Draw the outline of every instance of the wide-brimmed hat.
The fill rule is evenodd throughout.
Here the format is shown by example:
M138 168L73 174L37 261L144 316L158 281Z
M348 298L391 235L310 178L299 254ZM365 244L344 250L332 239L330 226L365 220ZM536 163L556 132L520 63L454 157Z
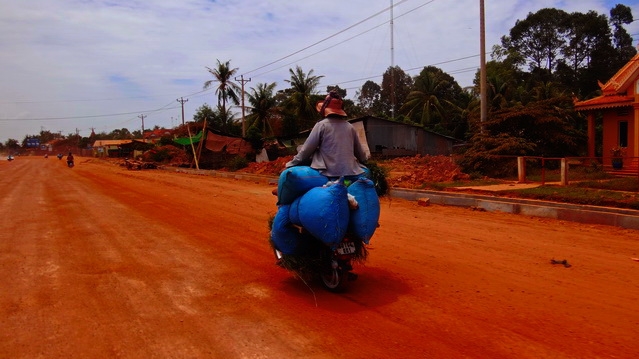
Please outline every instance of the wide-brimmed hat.
M337 115L347 117L346 112L342 108L343 102L339 95L335 92L331 91L326 97L323 101L319 101L316 105L316 109L320 114L323 118L329 115Z

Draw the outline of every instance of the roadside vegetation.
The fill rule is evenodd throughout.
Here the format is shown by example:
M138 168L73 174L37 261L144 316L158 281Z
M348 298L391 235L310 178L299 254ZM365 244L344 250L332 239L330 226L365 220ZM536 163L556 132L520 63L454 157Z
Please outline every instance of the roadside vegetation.
M252 144L255 153L217 163L215 169L257 171L272 175L283 163L251 167L257 152L285 141L297 140L320 119L314 105L333 89L345 99L344 108L351 118L373 116L411 125L460 140L454 163L448 157L426 156L391 162L380 161L374 172L385 180L377 182L379 192L394 187L447 190L451 187L494 184L517 180L517 166L512 163L517 156L542 159L531 163L525 180L544 183L539 188L504 192L500 195L639 209L637 202L637 178L618 179L608 174L597 164L575 166L569 173L570 185L565 187L555 185L560 179L556 163L539 164L547 158L585 157L587 152L586 118L574 109L574 99L585 100L601 95L598 83L610 78L638 53L624 25L634 22L631 8L618 3L607 14L570 12L546 7L519 20L491 51L491 59L486 64L486 119L480 115L480 72L476 71L474 86L463 89L450 74L435 66L425 66L410 74L397 66L391 66L381 75L381 82L367 81L349 98L347 90L336 86L319 87L325 75L316 74L314 69L289 68L289 79L283 79L284 88L278 88L276 83L258 83L246 91L247 113L243 119L230 109L240 106L242 89L237 80L238 69L228 61L219 61L206 69L211 78L203 83L203 90L214 89L213 106L205 104L198 109L191 120L168 130L157 128L157 148L148 152L152 160L193 164L196 150L177 144L179 138L210 132L226 136L242 137ZM38 135L28 135L21 141L10 139L0 146L0 152L17 153L25 149L32 139L61 148L88 149L97 140L149 139L152 131L133 131L123 128L82 137L76 132L66 136L44 130ZM598 146L594 155L601 158L611 150ZM595 136L600 138L602 129L598 125ZM281 159L292 153L277 153Z
M534 199L586 205L605 206L639 210L639 177L616 177L604 171L601 166L575 167L570 171L571 183L567 186L557 185L560 177L559 171L555 169L546 171L546 184L533 188L513 190L507 189L500 191L487 191L466 189L462 191L508 197ZM425 190L461 192L460 187L475 187L514 184L517 178L492 178L488 177L474 178L462 172L460 167L454 164L449 156L413 156L373 161L368 164L380 195L386 194L391 187ZM270 176L278 176L284 168L285 164L292 157L284 157L271 162L251 163L238 171L242 172ZM540 183L540 175L534 173L527 177L527 182Z

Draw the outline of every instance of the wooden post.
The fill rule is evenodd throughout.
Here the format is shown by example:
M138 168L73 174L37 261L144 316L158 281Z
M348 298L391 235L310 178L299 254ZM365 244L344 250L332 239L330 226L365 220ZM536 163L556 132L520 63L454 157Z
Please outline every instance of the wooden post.
M197 156L194 145L193 144L192 135L190 129L190 125L187 124L187 129L189 136L190 143L193 154L196 167L197 170L199 170L199 165Z
M567 159L562 157L561 162L561 185L566 187L569 183L568 178L568 169L569 165Z
M207 118L205 117L203 126L202 130L202 134L198 147L197 155L198 159L198 164L201 159L202 146L203 147L204 146L204 142L206 138Z
M525 157L517 157L518 173L518 182L521 183L525 183L526 179L526 172Z
M589 111L587 115L587 123L588 145L588 155L592 160L595 156L595 140L596 134L595 115L593 111Z

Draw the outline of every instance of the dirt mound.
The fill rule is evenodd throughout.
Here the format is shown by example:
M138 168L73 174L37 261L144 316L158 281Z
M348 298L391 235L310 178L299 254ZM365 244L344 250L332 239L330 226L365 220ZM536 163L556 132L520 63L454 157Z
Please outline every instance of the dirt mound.
M293 156L287 156L285 157L280 157L275 160L267 162L255 163L257 162L252 162L246 167L237 171L238 172L266 175L274 176L278 176L285 168L286 163L292 160Z
M422 188L424 183L431 182L448 182L469 179L468 175L462 172L460 168L447 156L422 156L418 155L411 157L403 157L390 160L385 160L378 163L382 168L388 170L389 175L388 179L389 185L404 188ZM252 162L246 167L237 172L277 176L285 169L285 164L292 159L293 156L281 157L273 161L258 163Z
M424 183L433 182L449 182L469 179L469 175L465 174L461 170L453 161L451 157L447 156L422 156L418 155L413 157L403 157L380 162L380 166L386 168L389 172L389 176L388 181L390 186L405 188L422 188Z

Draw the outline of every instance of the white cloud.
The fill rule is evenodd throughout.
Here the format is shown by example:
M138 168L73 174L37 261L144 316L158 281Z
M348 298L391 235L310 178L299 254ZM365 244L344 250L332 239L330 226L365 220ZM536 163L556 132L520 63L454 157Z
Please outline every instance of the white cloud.
M345 1L207 0L31 0L0 2L0 68L3 72L0 90L0 143L12 138L20 140L27 134L38 134L41 129L68 134L77 130L86 137L94 127L99 132L125 127L134 130L141 126L139 114L146 113L145 127L176 125L181 114L176 98L189 98L184 111L188 120L202 103L216 104L213 92L200 93L203 83L211 78L205 67L214 67L217 60L228 61L250 80L249 88L260 82L276 82L279 90L285 88L289 69L299 65L306 71L313 69L316 75L324 75L320 90L333 83L348 89L351 96L368 77L378 83L391 62L389 12L371 16L390 6L388 1L354 0ZM452 74L462 86L469 86L479 64L479 0L396 0L394 11L394 63L412 74L417 74L423 66L435 65ZM618 2L630 6L637 17L639 0L614 1L594 0L485 0L487 51L505 35L517 20L544 7L554 7L569 11L595 11L608 15L609 9ZM332 35L330 39L288 58L268 66L272 62L310 46ZM635 22L626 28L636 39L639 22ZM41 118L68 118L57 120L33 120ZM163 111L151 112L160 108L169 108ZM101 115L127 113L120 116Z

